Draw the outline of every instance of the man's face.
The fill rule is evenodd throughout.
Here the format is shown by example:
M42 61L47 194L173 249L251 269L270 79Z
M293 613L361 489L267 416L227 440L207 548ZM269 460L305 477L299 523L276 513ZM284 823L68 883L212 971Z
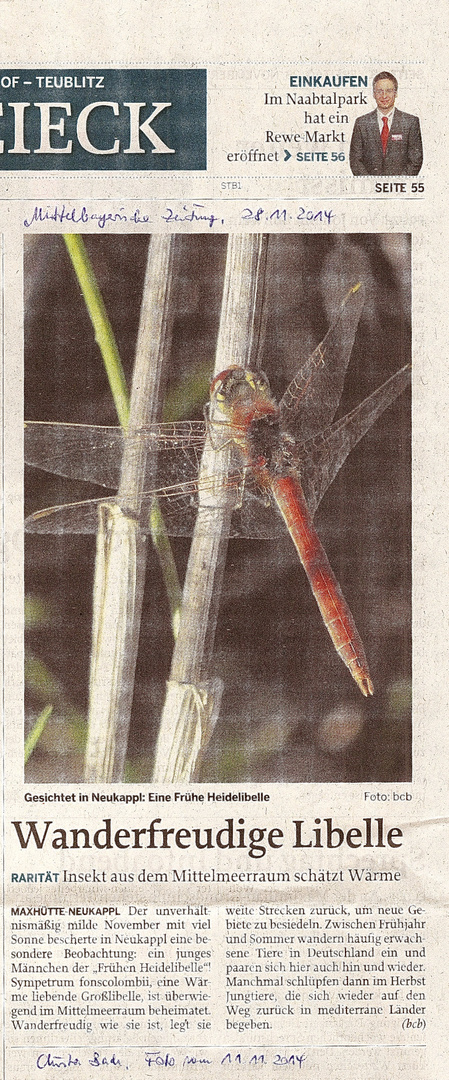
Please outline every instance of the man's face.
M375 83L374 90L374 95L378 108L387 112L393 108L397 92L393 82L389 79L381 79Z

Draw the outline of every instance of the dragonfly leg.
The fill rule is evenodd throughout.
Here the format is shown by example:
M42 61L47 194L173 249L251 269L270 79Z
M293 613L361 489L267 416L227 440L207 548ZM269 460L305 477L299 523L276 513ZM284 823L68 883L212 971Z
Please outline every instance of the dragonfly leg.
M234 509L241 509L242 507L245 488L247 474L248 472L248 466L244 466L242 473L241 479L238 485L237 492L238 492L236 501Z
M224 449L235 441L230 431L230 426L229 421L217 419L212 420L210 414L210 403L207 403L204 408L203 413L205 421L206 433L212 448L217 451ZM218 434L224 437L221 439L217 438Z

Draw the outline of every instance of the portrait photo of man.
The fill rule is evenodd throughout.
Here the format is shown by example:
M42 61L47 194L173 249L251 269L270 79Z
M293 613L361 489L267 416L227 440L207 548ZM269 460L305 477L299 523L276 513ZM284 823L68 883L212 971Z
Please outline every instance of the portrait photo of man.
M395 104L398 88L398 81L394 75L386 71L382 71L373 79L373 94L377 105L373 111L358 118L355 122L350 145L350 165L353 175L417 175L420 171L423 160L423 154L419 118L399 110Z

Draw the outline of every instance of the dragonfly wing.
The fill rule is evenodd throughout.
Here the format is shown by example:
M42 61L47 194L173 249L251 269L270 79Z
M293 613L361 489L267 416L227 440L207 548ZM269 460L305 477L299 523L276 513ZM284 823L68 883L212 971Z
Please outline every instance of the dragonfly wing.
M242 471L237 467L225 483L231 489L234 506L229 533L230 538L244 537L248 538L277 539L285 534L285 525L271 502L266 500L248 475L244 481ZM199 497L197 481L191 483L175 484L168 488L158 489L143 494L140 521L143 532L149 533L153 528L152 508L156 501L162 514L166 530L170 536L190 537L197 522ZM118 503L117 498L106 496L102 499L92 500L50 507L32 514L25 520L25 530L32 533L49 534L96 534L98 527L98 505ZM208 482L206 477L201 486L201 505L207 509L209 503L214 504L215 492L212 481ZM204 530L209 534L214 528L214 513L207 513L203 519ZM126 511L126 501L120 500L122 507ZM207 498L212 492L212 500Z
M117 488L119 483L120 469L123 447L123 433L120 427L99 427L84 425L57 423L34 422L26 421L24 427L24 459L26 464L37 467L45 471L69 478L90 481L109 488Z
M60 535L69 533L74 534L96 534L99 526L99 503L115 502L114 498L108 501L105 495L104 500L90 500L85 502L53 506L29 515L25 520L24 527L27 533Z
M119 466L115 459L124 442L120 428L83 428L77 425L43 424L27 423L25 429L25 459L29 464L70 478L87 479L112 487L117 487ZM158 500L169 535L190 536L197 518L198 500L197 477L200 453L204 442L204 424L183 423L157 426L158 466L158 477L164 475L168 486L144 493L142 504L142 528L150 532L150 508ZM410 382L410 366L405 366L348 415L327 428L322 434L305 442L298 450L302 486L312 516L349 453L376 420ZM278 539L285 533L284 523L247 474L244 480L235 461L228 483L235 491L235 505L230 532L231 537ZM31 515L25 522L26 531L37 533L96 533L98 526L98 505L115 500L106 498L49 508ZM105 463L96 465L91 460L93 446L98 452L97 462L105 455ZM207 488L207 478L203 484L203 496Z
M191 536L195 524L198 506L198 471L205 438L205 424L199 421L183 421L156 425L134 437L137 443L144 436L148 450L157 452L156 477L152 476L153 463L150 456L147 491L143 493L141 522L144 531L150 532L150 510L155 498L159 501L168 533L172 536ZM89 481L116 490L119 484L124 437L121 428L33 422L25 422L25 463L48 472L72 479ZM236 452L231 470L233 474L228 482L235 491L235 507L229 536L252 538L278 538L286 532L282 520L248 475L244 481ZM73 533L96 534L98 526L98 507L101 502L116 502L114 498L107 496L102 500L92 500L52 507L32 514L25 522L26 532L54 534ZM202 486L207 497L207 477Z
M276 505L267 493L262 493L253 481L251 477L246 474L244 485L244 490L241 505L237 505L232 516L229 537L234 538L257 539L279 539L286 536L285 524L278 511Z
M25 521L25 531L42 534L94 534L98 531L99 515L99 506L118 505L119 499L105 495L102 499L91 500L48 507L32 514ZM166 529L171 536L191 536L196 519L198 502L197 485L184 484L165 489L156 489L143 495L140 521L143 532L150 533L152 526L150 511L157 503L162 512ZM126 514L126 499L120 499L121 508Z
M351 289L343 300L338 314L324 338L301 368L288 387L280 403L281 419L282 425L289 430L300 434L301 442L305 442L314 436L330 423L337 410L343 389L346 371L350 358L357 328L365 298L365 288L359 283Z
M301 482L310 512L314 514L322 498L350 452L388 406L392 404L410 383L411 375L411 365L405 365L345 417L337 421L320 435L306 443L299 449Z
M183 444L181 439L181 445L162 449L158 456L158 473L169 482L163 487L145 489L142 494L139 519L143 532L150 533L157 524L157 519L152 512L157 502L162 513L166 530L171 536L190 536L196 523L199 506L203 509L202 522L206 533L213 532L217 515L213 513L226 491L226 498L230 497L235 508L235 515L230 532L230 536L273 536L273 514L271 508L264 505L250 481L245 484L239 455L237 451L232 452L229 475L225 478L205 474L198 479L200 447ZM126 494L121 492L120 498L106 495L102 498L48 507L31 515L25 521L25 531L36 533L96 533L98 528L98 511L100 505L119 504L126 514ZM261 512L264 520L261 524L254 519Z
M157 454L156 477L152 477L152 486L166 486L195 478L197 474L200 456L205 441L205 424L201 421L188 421L158 424L129 436L125 436L121 428L58 423L32 422L26 420L24 430L24 455L25 463L51 473L72 479L92 482L111 489L117 489L119 485L122 456L125 439L135 442L137 452L143 439L149 455ZM153 472L153 461L150 456L148 469L150 477Z

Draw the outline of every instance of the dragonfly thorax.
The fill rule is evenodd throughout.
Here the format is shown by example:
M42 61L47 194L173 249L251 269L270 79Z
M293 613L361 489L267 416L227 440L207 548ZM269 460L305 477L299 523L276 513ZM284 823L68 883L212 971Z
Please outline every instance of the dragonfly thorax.
M279 406L271 392L268 380L263 372L254 372L233 366L214 378L211 386L212 400L226 419L232 440L239 448L247 465L256 472L260 483L264 483L263 471L279 476L286 476L297 464L294 458L294 439L281 427Z
M282 430L280 422L279 411L274 415L268 415L255 418L250 424L246 433L245 446L245 455L250 465L266 468L271 475L282 476L289 475L293 470L297 475L298 467L294 452L295 440L288 433Z

